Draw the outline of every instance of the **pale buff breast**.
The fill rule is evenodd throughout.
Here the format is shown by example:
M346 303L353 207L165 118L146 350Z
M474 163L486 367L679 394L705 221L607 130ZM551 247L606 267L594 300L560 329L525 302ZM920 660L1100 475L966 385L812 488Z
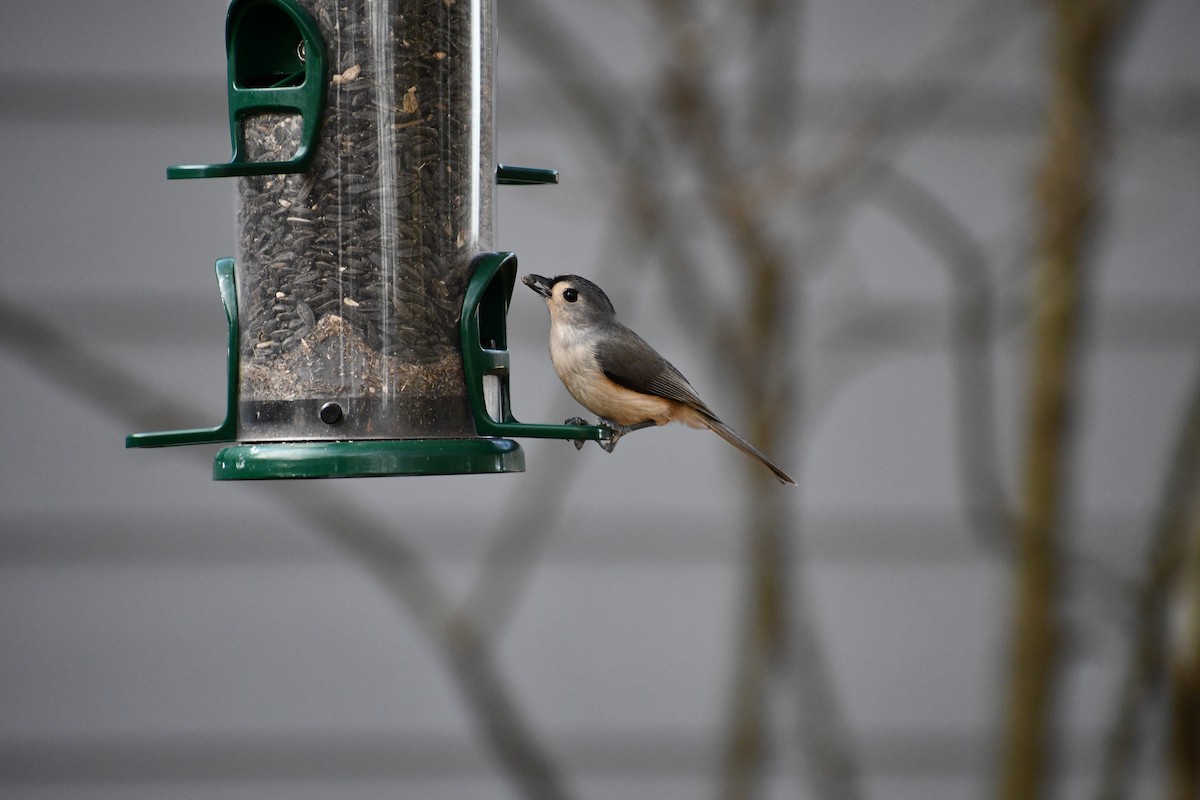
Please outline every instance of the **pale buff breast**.
M550 351L553 366L560 379L575 399L592 413L619 425L630 425L653 419L659 426L671 420L674 403L666 399L636 392L615 383L603 375L596 361L594 351L562 326L555 326L556 330L552 333Z

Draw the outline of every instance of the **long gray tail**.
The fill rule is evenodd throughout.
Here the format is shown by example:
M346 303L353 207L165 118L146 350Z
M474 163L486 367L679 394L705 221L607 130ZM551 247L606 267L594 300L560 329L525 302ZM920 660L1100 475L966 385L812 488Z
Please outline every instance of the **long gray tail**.
M791 485L796 485L795 481L785 472L760 451L748 442L735 431L715 417L706 414L702 417L709 428L726 441L748 456L758 461L770 470L782 484Z

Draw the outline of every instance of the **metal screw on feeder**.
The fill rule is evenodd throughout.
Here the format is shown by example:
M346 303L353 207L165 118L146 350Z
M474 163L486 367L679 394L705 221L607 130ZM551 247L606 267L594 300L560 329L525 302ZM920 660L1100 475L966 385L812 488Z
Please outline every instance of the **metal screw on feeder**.
M170 167L167 178L237 177L238 257L216 265L230 328L228 409L225 422L218 428L130 435L127 447L148 447L207 442L235 442L215 457L214 478L229 479L505 472L524 470L524 454L511 436L600 440L609 432L595 426L527 425L513 419L508 398L507 310L516 276L516 256L494 251L494 185L557 182L553 171L497 165L493 153L493 0L426 0L400 8L386 0L233 0L225 26L232 157L228 163Z

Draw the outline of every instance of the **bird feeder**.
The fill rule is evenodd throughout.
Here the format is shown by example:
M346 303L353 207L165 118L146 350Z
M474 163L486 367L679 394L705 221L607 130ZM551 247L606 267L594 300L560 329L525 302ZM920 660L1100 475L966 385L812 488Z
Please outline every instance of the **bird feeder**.
M168 179L231 177L237 182L237 256L215 264L229 329L227 409L219 427L130 435L129 448L232 442L215 456L216 480L309 477L516 472L524 470L524 455L514 436L601 440L610 434L598 426L520 424L510 412L506 319L516 275L516 257L494 247L494 185L557 183L553 170L502 166L494 160L493 93L494 31L492 0L415 0L234 0L228 10L226 33L231 159L226 163L169 167Z

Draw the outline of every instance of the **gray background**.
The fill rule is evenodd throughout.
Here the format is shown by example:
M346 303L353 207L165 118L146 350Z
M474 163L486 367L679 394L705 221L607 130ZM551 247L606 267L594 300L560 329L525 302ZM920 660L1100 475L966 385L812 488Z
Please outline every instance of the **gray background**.
M742 588L740 519L745 473L739 456L713 436L675 427L630 435L613 454L532 439L524 475L365 480L272 487L211 482L211 448L125 451L122 437L135 430L215 424L223 409L224 326L211 263L234 252L233 185L223 181L165 181L164 166L225 158L223 2L9 2L0 24L0 300L28 315L6 319L0 350L0 789L5 798L522 797L495 757L445 659L388 586L406 557L328 534L338 521L372 520L417 557L452 603L468 597L490 545L504 530L545 523L550 531L529 562L501 560L487 574L511 577L511 613L496 630L492 652L500 679L576 797L685 799L712 794L722 744ZM801 429L777 460L801 480L786 498L798 515L796 571L853 745L864 798L985 796L993 785L1010 592L1008 562L970 531L965 519L947 340L947 275L928 250L875 204L855 207L823 263L808 274L797 357L806 363ZM1150 522L1195 365L1200 313L1200 139L1198 131L1200 5L1188 0L1150 1L1117 65L1114 128L1102 181L1106 210L1091 257L1069 531L1068 654L1056 722L1058 796L1090 797L1125 653ZM1031 185L1043 129L1046 18L1038 7L1016 4L1010 34L937 116L893 157L959 215L994 257L997 328L991 355L1002 485L1016 490L1022 410ZM581 122L554 97L543 69L508 32L501 7L497 152L502 162L560 169L560 186L498 189L499 247L517 252L524 271L586 273L608 289L623 319L661 347L735 428L746 421L677 313L672 285L614 224L614 171ZM852 92L878 85L901 92L963 6L947 1L821 0L807 3L801 53L807 147L838 142ZM557 0L553 8L588 38L621 88L635 87L658 53L660 33L640 3ZM545 307L520 286L509 318L516 414L525 421L559 421L578 412L547 363ZM804 768L789 741L793 719L783 712L766 786L769 797L808 797ZM1156 796L1160 726L1150 725L1139 796ZM735 292L736 273L712 275ZM148 407L148 392L175 405Z

